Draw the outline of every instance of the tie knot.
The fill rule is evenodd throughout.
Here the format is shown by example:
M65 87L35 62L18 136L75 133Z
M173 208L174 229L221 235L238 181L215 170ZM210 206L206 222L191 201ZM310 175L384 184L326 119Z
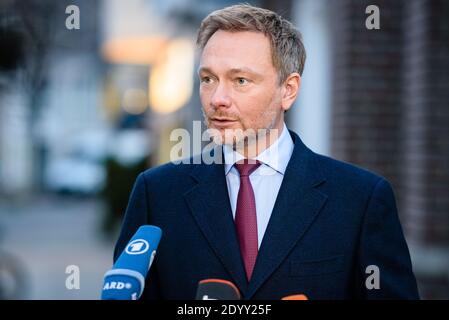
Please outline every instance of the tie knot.
M261 164L258 160L250 159L244 159L235 163L235 166L239 172L240 176L248 176L252 174Z

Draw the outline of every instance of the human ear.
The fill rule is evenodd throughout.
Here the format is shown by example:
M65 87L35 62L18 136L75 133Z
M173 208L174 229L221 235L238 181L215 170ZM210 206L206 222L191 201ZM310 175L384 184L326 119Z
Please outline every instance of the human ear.
M301 76L297 73L291 73L287 78L282 85L283 86L282 103L282 108L285 112L286 111L290 108L297 97L298 94L300 89L301 83Z

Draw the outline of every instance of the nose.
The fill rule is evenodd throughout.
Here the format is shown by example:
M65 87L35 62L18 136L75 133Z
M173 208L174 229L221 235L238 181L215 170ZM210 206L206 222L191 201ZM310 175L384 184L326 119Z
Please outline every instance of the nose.
M228 91L225 85L223 84L218 84L211 98L211 104L215 109L222 108L222 107L229 108L231 105L231 99Z

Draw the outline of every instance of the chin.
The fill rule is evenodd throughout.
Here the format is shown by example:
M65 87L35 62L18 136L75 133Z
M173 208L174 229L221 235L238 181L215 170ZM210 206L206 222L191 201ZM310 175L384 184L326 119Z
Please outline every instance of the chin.
M220 145L228 145L233 147L240 141L244 139L244 137L237 136L233 131L239 129L227 128L226 129L213 127L209 127L210 131L209 132L210 136L214 141L215 144Z

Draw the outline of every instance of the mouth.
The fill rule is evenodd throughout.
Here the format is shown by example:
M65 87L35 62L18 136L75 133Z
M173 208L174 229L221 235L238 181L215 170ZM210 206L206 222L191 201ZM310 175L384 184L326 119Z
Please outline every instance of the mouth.
M228 126L233 124L238 121L236 120L224 118L211 118L211 122L214 126L223 127Z

